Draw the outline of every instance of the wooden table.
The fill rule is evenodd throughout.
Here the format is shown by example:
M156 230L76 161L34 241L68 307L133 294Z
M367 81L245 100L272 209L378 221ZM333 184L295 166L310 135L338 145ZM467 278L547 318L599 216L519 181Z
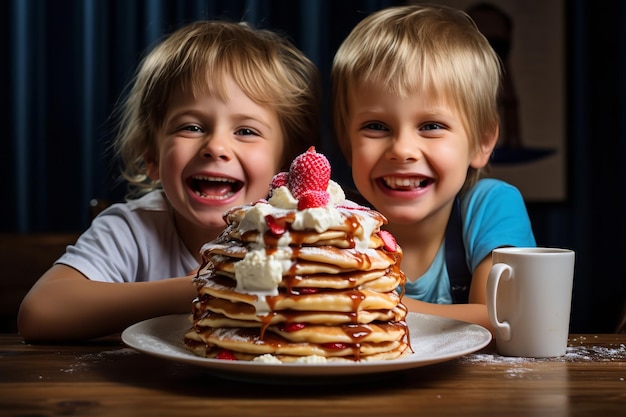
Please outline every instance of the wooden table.
M504 358L494 353L493 342L483 350L446 362L374 377L362 376L355 380L315 385L287 384L281 385L250 383L225 379L210 374L205 368L150 356L126 347L117 336L80 344L56 345L32 345L24 343L18 335L0 335L0 416L50 416L57 415L96 416L176 416L367 416L392 417L409 415L430 416L585 416L603 417L626 416L626 334L571 335L567 355L554 359Z

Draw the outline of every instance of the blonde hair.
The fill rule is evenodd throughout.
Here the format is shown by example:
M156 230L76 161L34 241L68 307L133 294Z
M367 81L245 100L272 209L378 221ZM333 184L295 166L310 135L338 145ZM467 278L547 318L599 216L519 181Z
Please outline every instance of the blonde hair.
M321 81L319 71L313 63L287 39L271 31L253 28L243 23L212 21L198 21L178 29L155 47L140 63L128 95L120 108L120 126L114 145L116 153L122 164L122 175L129 185L129 197L133 197L159 187L159 183L150 180L147 174L146 157L155 158L157 150L156 134L162 126L171 96L177 90L196 92L204 92L224 98L224 76L231 76L241 89L256 103L275 109L277 113L285 140L282 167L286 167L294 157L319 141L319 132L321 97Z
M339 146L347 160L351 161L351 147L346 124L350 110L348 106L351 91L359 86L374 83L381 85L390 92L402 97L416 92L427 94L456 108L462 115L465 127L469 134L471 146L478 150L483 139L496 132L499 124L497 98L502 65L497 55L466 13L446 6L422 5L411 5L387 8L371 14L358 24L340 46L334 58L332 69L332 103L335 133ZM464 189L476 182L482 173L470 166Z

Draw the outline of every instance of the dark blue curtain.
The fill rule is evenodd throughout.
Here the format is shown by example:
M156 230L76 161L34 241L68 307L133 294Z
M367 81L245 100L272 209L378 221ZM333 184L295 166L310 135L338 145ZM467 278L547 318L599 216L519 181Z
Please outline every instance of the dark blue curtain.
M317 64L326 78L334 51L350 29L366 14L395 2L381 0L337 2L328 0L225 0L221 1L199 0L11 0L2 3L3 51L9 62L3 69L5 106L10 112L1 119L4 127L2 177L6 199L1 209L0 231L34 232L43 231L79 231L89 225L89 201L96 198L115 202L123 197L124 186L117 183L118 170L108 151L113 127L108 117L140 58L148 48L165 35L183 24L200 19L244 20L256 26L276 30L285 34Z
M116 202L123 197L125 186L117 182L118 170L108 151L112 135L109 117L141 56L154 42L181 25L199 19L247 20L253 25L284 32L319 66L328 87L329 68L336 48L352 27L370 12L404 1L378 0L178 0L7 0L0 2L3 63L0 67L2 104L5 111L0 112L2 130L0 174L3 198L0 207L0 232L77 232L89 225L89 201L96 198ZM528 205L539 245L571 247L577 251L572 330L583 332L612 331L625 300L626 281L623 261L626 250L626 77L626 1L608 0L599 3L588 0L563 0L567 25L568 157L569 199L562 203ZM329 137L330 121L325 122L324 150L334 162L333 173L341 179L349 180L349 172Z

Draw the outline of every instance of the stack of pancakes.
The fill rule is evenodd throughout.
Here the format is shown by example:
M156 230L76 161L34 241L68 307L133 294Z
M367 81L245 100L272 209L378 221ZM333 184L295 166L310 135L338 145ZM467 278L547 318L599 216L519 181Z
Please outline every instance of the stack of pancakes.
M303 209L275 207L272 199L230 209L224 216L228 226L217 239L204 245L202 249L203 263L194 281L199 295L193 302L191 319L193 327L184 335L184 342L189 350L202 357L244 360L266 360L276 362L362 361L395 359L410 352L408 332L405 320L407 311L397 290L403 288L405 277L399 268L402 252L388 232L381 232L380 227L387 222L382 214L343 199L343 191L330 180L333 197L327 207ZM302 217L306 212L310 216L326 216L332 219L306 227ZM281 187L282 194L289 193L286 187Z

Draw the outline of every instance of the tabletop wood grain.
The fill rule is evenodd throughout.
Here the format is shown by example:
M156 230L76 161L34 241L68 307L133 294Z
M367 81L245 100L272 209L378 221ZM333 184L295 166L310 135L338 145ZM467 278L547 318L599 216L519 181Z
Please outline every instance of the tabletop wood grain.
M80 344L36 345L24 343L17 334L0 335L0 416L177 416L380 416L538 416L626 416L626 334L571 335L566 356L549 359L506 358L495 354L493 342L483 350L442 363L395 373L323 380L309 385L294 379L278 384L268 378L265 383L231 380L213 374L205 368L171 361L140 353L124 345L117 336Z

